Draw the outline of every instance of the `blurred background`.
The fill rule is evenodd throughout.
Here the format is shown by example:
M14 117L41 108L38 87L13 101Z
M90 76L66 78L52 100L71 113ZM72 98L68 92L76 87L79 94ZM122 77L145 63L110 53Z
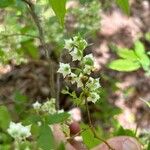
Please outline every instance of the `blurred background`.
M86 53L90 53L92 52L95 58L97 70L95 76L100 75L101 91L101 99L96 105L90 104L90 110L92 117L92 121L96 124L101 135L106 138L119 135L123 135L138 136L145 147L150 147L150 83L149 68L143 67L126 71L115 68L110 66L111 62L119 58L117 52L118 48L130 50L135 50L135 44L138 39L148 57L148 53L150 49L150 0L129 0L130 8L130 14L126 14L114 1L102 0L67 0L67 12L65 18L65 22L64 29L61 27L52 9L48 6L48 2L41 0L33 1L35 8L35 12L39 18L43 32L43 36L45 40L45 44L48 50L48 54L46 56L45 53L44 48L40 41L40 35L36 25L26 5L21 1L18 0L12 7L5 7L5 9L0 9L0 105L4 104L9 106L11 112L11 108L14 103L20 101L16 105L16 112L12 111L12 115L17 119L17 115L20 117L26 113L22 114L22 111L27 111L26 102L29 105L37 100L41 102L53 96L50 88L51 84L51 79L52 73L49 69L49 64L47 58L51 58L53 67L53 74L55 83L57 83L58 76L56 74L59 61L66 61L68 58L64 48L64 39L70 38L75 35L79 34L88 41L89 45L86 49ZM59 107L67 111L74 107L70 97L60 93L59 97ZM55 90L60 90L66 85L60 75L59 80L59 85L56 84ZM84 107L82 113L83 121L87 122L87 118L85 108ZM74 86L70 88L74 91Z

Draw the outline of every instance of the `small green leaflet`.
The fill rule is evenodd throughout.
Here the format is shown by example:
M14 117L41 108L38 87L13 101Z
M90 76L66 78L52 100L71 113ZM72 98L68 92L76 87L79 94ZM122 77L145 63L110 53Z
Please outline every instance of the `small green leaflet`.
M126 48L118 48L117 52L118 56L119 56L124 59L137 60L138 58L133 50L130 50Z
M4 8L12 5L15 4L15 0L0 0L0 8Z
M138 70L136 69L140 68L140 63L128 60L129 59L118 59L113 61L109 64L109 68L114 69L112 70L123 71L127 71L125 72L131 71Z
M145 50L144 46L140 41L136 41L134 45L135 52L138 57L141 57L144 53L145 55Z
M116 4L122 9L122 11L128 15L130 14L130 11L129 0L116 0Z
M64 27L64 19L66 12L66 1L68 0L49 0L50 4L58 19L61 25Z

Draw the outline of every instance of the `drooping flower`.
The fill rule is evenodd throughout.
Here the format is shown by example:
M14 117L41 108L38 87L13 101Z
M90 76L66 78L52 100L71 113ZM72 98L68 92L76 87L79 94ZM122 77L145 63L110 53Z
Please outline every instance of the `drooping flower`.
M82 83L83 74L81 72L78 77L76 79L77 86L78 88L83 87L83 81Z
M69 50L69 51L73 48L74 44L74 41L71 39L67 39L66 41L65 39L65 44L64 48Z
M95 103L100 99L100 97L98 93L96 92L91 92L89 97L87 97L87 101L89 101Z
M86 55L83 59L83 61L85 65L89 65L93 66L94 64L94 58L92 54L90 54Z
M70 53L71 57L72 55L72 60L74 61L79 60L79 62L82 58L82 52L76 48L74 48Z
M84 69L83 70L84 73L90 75L91 71L93 70L93 66L89 65L85 65Z
M51 99L45 102L41 107L41 111L46 112L50 114L55 114L57 112L55 108L55 100L56 99L52 98Z
M57 72L62 73L64 78L71 73L71 71L70 64L68 64L60 63L60 64L59 68Z
M90 77L87 83L86 82L86 87L89 89L94 91L100 88L101 87L99 82L99 78L95 79L91 77Z
M70 84L74 84L76 81L77 75L73 73L72 72L69 76L69 81L72 83Z

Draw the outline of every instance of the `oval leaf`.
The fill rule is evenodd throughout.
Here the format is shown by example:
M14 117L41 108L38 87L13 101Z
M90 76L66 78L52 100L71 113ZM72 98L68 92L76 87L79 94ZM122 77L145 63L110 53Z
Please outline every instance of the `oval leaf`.
M50 4L58 19L62 26L64 26L64 19L66 11L66 0L49 0Z
M139 41L136 41L134 45L135 49L135 52L138 57L141 58L144 53L145 53L145 49L143 44Z
M38 140L37 139L38 146L44 150L49 150L54 149L54 139L51 129L48 125L44 125L40 126L40 132Z
M118 48L117 54L119 54L117 55L125 59L135 60L139 59L138 58L133 50L130 50L126 48Z
M138 62L134 62L126 59L120 59L112 61L109 65L109 69L110 68L114 70L121 71L133 71L138 69L139 67L140 69L140 64Z
M129 0L116 0L117 5L123 10L123 12L127 14L128 16L130 13L130 11Z

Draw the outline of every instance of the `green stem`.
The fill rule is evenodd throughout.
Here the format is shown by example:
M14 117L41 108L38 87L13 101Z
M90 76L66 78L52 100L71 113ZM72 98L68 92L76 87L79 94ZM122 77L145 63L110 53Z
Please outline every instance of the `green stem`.
M89 124L90 124L91 131L93 132L95 138L99 139L101 141L107 145L110 150L116 150L110 146L108 142L98 136L93 125L92 124L91 117L88 105L88 102L86 98L85 99L85 104L87 112Z

